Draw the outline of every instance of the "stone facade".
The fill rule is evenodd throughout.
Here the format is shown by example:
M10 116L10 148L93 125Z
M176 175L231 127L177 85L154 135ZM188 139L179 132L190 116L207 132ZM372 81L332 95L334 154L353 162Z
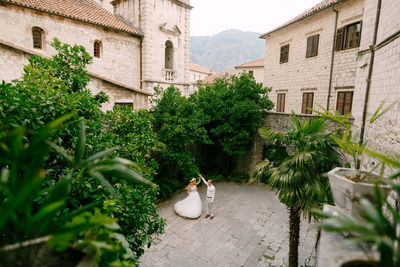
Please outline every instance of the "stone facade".
M240 65L235 67L235 68L238 72L239 73L243 72L252 73L253 76L257 83L263 83L264 81L264 58L246 63Z
M143 88L152 91L155 85L165 87L172 84L180 88L183 94L186 95L190 85L189 72L190 50L190 0L183 1L173 0L148 0L142 1L140 9L141 15L141 28L144 34L143 45ZM172 68L166 68L165 64L166 50L166 43L168 40L172 45Z
M400 18L398 14L400 13L400 2L395 0L390 0L386 1L382 1L376 44L374 47L375 52L375 56L372 68L371 82L368 101L366 111L366 120L365 139L370 147L386 154L399 153L400 149L400 80ZM362 52L357 62L356 77L356 88L354 98L358 100L354 104L352 113L355 118L355 125L358 129L362 122L362 116L364 108L365 96L370 58L371 54L368 50L370 45L373 45L373 40L376 17L377 0L365 0L363 23L363 30L360 48ZM383 116L373 123L368 123L371 117L384 100L386 107L394 103L394 106ZM364 168L369 169L373 168L377 162L367 157L363 162Z
M378 0L326 1L330 5L310 15L298 18L263 36L266 40L264 86L273 86L269 97L276 103L278 93L286 93L285 113L292 111L302 113L302 94L306 92L314 92L314 99L313 108L324 107L332 111L336 110L338 91L353 91L352 112L354 119L354 129L358 133L362 122L363 112L366 105L366 124L365 139L372 148L388 154L400 152L400 104L395 101L400 101L400 19L398 15L400 11L400 2L395 0L382 1L380 19L378 27L376 45L373 44L374 32ZM362 26L360 47L333 52L333 61L331 91L329 99L328 94L330 79L330 68L335 39L335 9L338 13L337 29L355 22L362 21ZM306 58L307 37L319 34L318 56ZM379 106L384 100L387 105L395 103L391 110L375 122L371 124L369 120ZM373 62L369 98L365 105L365 98L371 53L368 48L373 45L375 52L375 58ZM280 64L280 47L289 43L289 58L287 63ZM378 163L371 159L366 158L363 162L363 168L371 169Z
M208 69L200 65L194 63L190 63L189 66L189 76L191 84L190 88L187 93L189 94L187 96L198 90L198 83L206 79L215 73L210 69Z
M264 75L264 85L273 88L270 97L276 104L277 98L277 93L286 93L285 113L294 111L301 114L302 100L303 93L310 92L314 92L314 103L313 108L318 108L318 106L327 107L328 92L331 62L335 31L335 13L331 7L323 10L300 21L268 34L264 36L266 40ZM330 109L335 109L337 92L341 90L354 90L355 80L356 57L358 48L335 52L334 59L330 103L329 105ZM338 21L337 28L362 20L364 0L351 0L353 1L340 2L334 5L334 9L338 11ZM307 38L319 34L318 56L306 58ZM287 63L280 63L280 47L289 44L289 58Z
M56 52L50 45L54 37L65 43L83 45L92 56L94 55L94 41L100 42L100 57L93 58L93 63L87 67L92 79L88 87L96 92L103 91L109 95L110 103L104 105L103 109L110 109L116 102L133 103L134 108L148 108L148 97L152 95L154 86L160 85L165 87L175 83L185 93L189 87L188 61L189 57L189 39L190 1L166 0L116 0L111 2L107 0L94 0L105 9L114 13L122 21L143 33L143 36L86 22L40 10L15 5L6 1L0 1L0 25L8 25L0 28L0 80L10 81L19 78L29 55L34 54L49 57ZM164 65L165 41L170 41L173 46L173 63L172 76L166 82L166 72ZM33 48L32 30L35 26L43 30L42 49Z
M239 173L245 173L249 174L253 170L255 166L263 160L264 150L264 146L265 142L263 138L259 135L258 130L254 137L253 141L249 147L246 153L237 157L235 168L235 171ZM291 118L288 113L268 112L263 118L260 128L266 127L274 131L280 132L284 132L291 128ZM297 114L297 118L301 120L308 120L316 115L301 114ZM335 129L340 126L332 122L329 126L329 131Z
M263 83L264 81L264 67L236 67L236 70L240 73L245 72L247 73L252 72L253 74L253 76L257 83Z

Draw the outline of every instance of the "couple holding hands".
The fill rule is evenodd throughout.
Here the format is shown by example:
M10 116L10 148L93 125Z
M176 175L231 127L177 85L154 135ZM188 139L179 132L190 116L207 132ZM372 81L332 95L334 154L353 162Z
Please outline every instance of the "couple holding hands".
M200 184L201 180L207 185L206 206L206 214L205 218L210 217L211 221L214 217L213 209L215 194L215 188L212 180L206 181L203 176L199 174L199 179L198 183L195 178L192 179L189 184L185 189L189 195L184 199L177 202L174 206L175 212L180 216L193 219L201 217L202 206L201 199L197 190L197 185Z

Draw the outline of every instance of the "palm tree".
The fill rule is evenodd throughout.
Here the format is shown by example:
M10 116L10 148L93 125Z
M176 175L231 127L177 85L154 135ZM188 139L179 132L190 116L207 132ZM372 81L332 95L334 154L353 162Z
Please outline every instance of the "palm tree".
M310 212L314 208L320 208L323 204L333 202L328 180L323 174L331 169L335 166L340 164L341 153L339 151L337 146L327 131L327 125L326 120L319 117L311 118L308 120L299 120L293 112L291 118L291 128L285 133L281 133L265 128L260 129L260 134L265 140L267 144L272 144L274 148L267 154L267 158L256 167L253 172L253 177L258 179L267 177L265 182L277 193L279 200L288 207L290 236L289 241L289 267L298 267L298 251L301 214L308 217L309 221L314 215Z

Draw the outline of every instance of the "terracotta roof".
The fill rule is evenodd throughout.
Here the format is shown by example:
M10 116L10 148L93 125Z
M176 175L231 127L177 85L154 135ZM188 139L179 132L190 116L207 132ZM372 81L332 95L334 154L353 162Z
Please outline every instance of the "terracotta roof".
M344 0L324 0L318 4L290 20L271 31L268 32L260 36L260 38L264 38L269 34L279 30L285 27L295 23L303 19L315 14L340 2Z
M119 18L102 7L93 0L0 0L0 2L4 2L52 14L77 20L113 29L129 33L140 36L144 35L140 30L130 26L121 20Z
M203 80L203 83L210 83L214 81L215 79L220 78L225 78L229 80L231 77L238 74L238 71L234 70L226 70L212 75L207 77L207 78Z
M235 68L253 67L264 67L264 58L262 58L252 61L236 66Z
M201 73L210 74L215 73L210 69L208 69L200 65L194 63L190 63L189 65L189 69L192 71L201 72Z

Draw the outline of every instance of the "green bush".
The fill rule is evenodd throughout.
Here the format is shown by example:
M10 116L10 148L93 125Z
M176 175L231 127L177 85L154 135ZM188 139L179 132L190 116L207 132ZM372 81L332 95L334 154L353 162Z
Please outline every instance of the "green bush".
M85 70L86 65L91 62L91 58L82 46L70 46L55 40L52 45L58 53L50 59L35 56L30 58L29 65L25 66L22 78L9 84L4 83L0 84L0 139L20 126L36 131L55 118L72 113L72 119L53 137L53 142L69 153L76 147L80 136L78 120L82 118L87 126L85 138L86 148L82 156L88 157L109 147L121 146L119 150L113 149L108 157L122 157L137 163L130 167L149 180L156 174L158 165L150 156L153 150L158 150L160 146L157 136L152 132L151 115L146 111L131 112L125 109L116 109L107 113L102 112L100 105L108 100L104 92L94 96L86 87L89 77ZM71 194L65 201L67 206L55 214L61 217L82 206L98 201L104 204L99 207L101 214L119 219L120 231L132 253L126 260L133 264L142 253L145 246L149 246L153 235L163 232L164 221L157 215L155 205L157 190L139 185L132 185L116 176L108 178L108 184L98 177L75 169L72 174L76 178L71 181ZM44 190L58 184L68 170L68 158L53 151L48 154L44 166L47 174L41 185ZM100 264L106 265L113 261L121 261L125 259L122 254L115 258L115 254L105 253ZM108 235L99 228L81 234L94 239ZM36 206L45 202L46 192L35 199ZM126 244L119 242L121 246Z
M209 136L213 143L218 145L229 155L239 155L245 153L253 139L257 129L261 126L262 118L266 111L273 108L273 102L268 98L267 93L271 90L268 88L263 88L262 84L256 82L251 74L242 73L241 75L232 77L232 81L228 81L224 79L217 79L213 84L206 84L198 89L200 90L191 96L191 101L196 103L203 113L202 122Z
M222 79L217 80L212 84L207 84L200 87L199 91L187 98L182 96L178 88L172 87L166 89L156 88L153 103L154 126L160 140L165 146L162 152L157 154L157 160L160 166L155 182L160 186L160 192L163 197L168 196L184 185L191 178L200 172L192 153L194 145L208 145L209 150L221 149L224 154L220 156L229 161L231 157L245 153L253 139L257 129L260 127L263 115L268 110L273 107L273 103L268 98L267 94L270 90L257 83L251 75L244 73L237 77L233 77L232 82ZM222 174L226 176L232 176L231 170L221 172L219 164L206 164L208 168L201 171L211 174ZM230 179L237 181L243 181L246 177L235 176ZM223 169L228 169L231 164L224 164Z
M91 176L96 177L108 190L112 195L116 194L106 179L112 177L152 187L156 186L129 168L133 163L125 159L108 157L116 149L107 149L85 159L86 140L85 127L82 122L77 145L72 155L51 141L71 116L66 115L41 127L38 131L32 133L20 127L0 138L0 211L2 215L0 221L0 246L40 238L48 241L47 244L55 247L60 251L73 247L102 260L100 265L109 265L104 262L118 262L126 260L125 265L134 264L134 255L125 236L117 231L121 231L118 220L101 212L100 208L104 206L107 213L110 201L96 201L74 208L68 207L68 200L71 196L71 185L73 181L87 173ZM58 183L51 186L42 186L49 172L45 168L45 161L51 148L67 160L69 165L65 170L65 174ZM19 253L13 249L9 252L14 256L10 258L6 252L0 250L1 257L6 260L8 267ZM29 264L33 259L18 259L18 266ZM36 199L42 199L39 204ZM76 169L78 174L73 174ZM33 245L31 249L36 250Z
M194 176L198 176L199 170L189 149L196 143L207 143L208 139L206 131L202 125L202 118L204 115L196 103L182 96L179 89L173 86L166 89L159 88L155 88L155 96L152 100L153 106L152 111L154 118L154 126L160 141L165 145L161 153L156 154L160 165L159 172L155 180L160 187L160 192L163 197L169 196Z

